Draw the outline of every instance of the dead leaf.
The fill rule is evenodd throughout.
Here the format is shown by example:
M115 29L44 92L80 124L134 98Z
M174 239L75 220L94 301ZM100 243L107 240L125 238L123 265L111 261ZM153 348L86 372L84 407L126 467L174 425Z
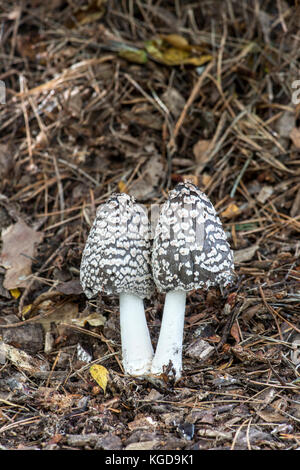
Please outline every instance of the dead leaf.
M146 104L140 106L135 106L130 110L122 112L122 119L127 123L134 123L143 127L144 127L156 130L161 130L163 122L161 115L153 113L151 107Z
M268 185L264 185L261 189L257 197L257 201L263 204L264 203L265 203L268 198L273 194L273 187Z
M182 180L184 183L188 183L189 182L197 186L198 184L198 177L196 175L190 174L183 174L182 176Z
M120 50L119 49L118 54L119 56L127 60L127 61L139 64L145 64L147 61L147 53L143 50L141 49L131 48L127 46Z
M86 323L90 324L89 325L94 327L99 326L103 326L106 322L106 317L99 313L94 312L89 315L85 317L78 318L73 318L72 323L73 324L80 327L85 327Z
M97 364L90 366L90 372L93 378L102 389L105 393L107 385L108 379L108 370L103 366Z
M14 299L18 299L20 297L21 293L19 289L12 289L11 288L10 293Z
M288 419L281 414L277 412L270 409L270 410L257 411L257 415L262 418L265 422L272 423L277 423L286 422L287 420Z
M164 92L162 96L162 100L166 105L168 109L172 114L175 118L179 117L182 111L185 104L185 100L184 98L179 91L175 88L168 87L166 91Z
M240 341L240 335L238 325L236 321L232 326L230 332L232 337L235 339L236 343L239 343Z
M74 302L67 302L60 304L57 302L49 300L45 300L38 305L37 313L39 316L36 321L41 324L46 332L51 332L51 324L55 323L59 331L67 325L71 325L74 324L74 319L78 318L78 303Z
M231 218L235 216L239 213L239 209L237 205L234 203L230 203L228 206L221 214L222 217Z
M206 341L200 338L195 341L187 348L186 353L189 357L194 358L200 361L203 361L207 359L210 355L214 349L214 347L212 346Z
M251 260L255 254L259 247L257 246L259 245L254 245L243 249L234 251L234 261L236 264Z
M195 159L198 164L201 164L202 167L204 167L209 158L209 152L211 144L211 140L206 140L200 139L193 147L193 152Z
M0 258L0 263L6 270L5 279L3 285L7 290L15 289L19 287L26 287L28 284L31 271L32 259L35 255L35 249L37 244L41 243L43 236L42 232L37 232L26 224L23 220L19 220L16 224L12 224L2 232L2 239L3 243L2 252Z
M266 307L264 305L260 304L256 304L249 307L250 308L245 308L241 315L241 319L246 323L249 323L253 317L257 314L265 311L266 309Z
M122 180L118 182L118 189L120 193L127 193L128 189L126 183L125 184Z
M259 409L256 411L257 415L261 417L264 421L269 422L279 422L279 423L287 421L287 417L282 414L281 412L281 408L286 404L285 400L281 398L265 406L263 410L259 410ZM260 399L262 398L260 395Z
M202 173L202 183L204 187L208 187L210 184L212 180L212 176L207 173L203 172L205 173Z
M161 38L162 39L172 46L176 48L185 50L189 50L190 48L188 41L183 36L176 34L169 34L167 35L162 35L160 36Z
M178 35L173 34L171 35L163 36L155 38L152 40L145 42L145 48L150 57L154 60L165 65L174 66L188 64L196 66L200 66L212 60L212 56L203 54L196 55L197 50L197 46L190 46L184 38Z
M57 291L66 295L80 295L83 291L81 284L79 279L74 279L74 280L63 282L57 285L56 288Z

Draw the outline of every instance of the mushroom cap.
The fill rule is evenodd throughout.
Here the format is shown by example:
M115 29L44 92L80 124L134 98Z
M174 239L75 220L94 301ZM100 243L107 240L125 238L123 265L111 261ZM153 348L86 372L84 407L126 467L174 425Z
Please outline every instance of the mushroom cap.
M83 251L80 269L80 282L87 297L91 298L99 292L116 295L123 293L132 293L142 298L150 297L154 287L151 271L150 236L150 229L147 214L143 207L135 203L135 199L124 193L112 195L107 202L99 207L94 221L90 231Z
M200 288L207 288L213 285L227 286L234 278L234 272L233 256L220 220L212 204L206 195L193 184L188 182L178 184L169 194L168 200L163 204L155 231L152 258L152 266L154 281L159 291L166 292L179 290L188 291Z

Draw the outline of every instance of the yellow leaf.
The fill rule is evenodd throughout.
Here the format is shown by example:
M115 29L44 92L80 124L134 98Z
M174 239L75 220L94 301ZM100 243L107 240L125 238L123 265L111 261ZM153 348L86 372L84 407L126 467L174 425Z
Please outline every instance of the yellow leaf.
M230 203L227 208L221 213L221 216L224 217L230 218L238 214L239 213L239 209L237 205L233 203Z
M127 193L127 186L123 181L119 181L118 186L120 192L123 193Z
M199 57L190 57L184 60L183 63L184 64L188 64L193 65L198 67L206 63L207 62L211 61L213 57L210 55L203 55Z
M126 48L118 51L118 55L123 58L130 62L141 64L143 64L147 62L147 54L144 50L131 48Z
M145 48L149 55L152 59L169 66L175 66L187 64L196 66L200 66L213 59L211 55L203 55L195 56L191 55L191 50L196 48L194 46L190 46L184 38L178 35L170 35L166 36L162 36L145 42Z
M158 39L154 40L145 42L145 48L148 53L152 56L152 58L160 62L162 62L163 56L162 51L161 53L160 48L162 44L162 40Z
M163 57L162 59L166 65L179 65L185 63L185 62L189 57L189 52L185 51L186 50L176 48L174 47L170 47L163 52Z
M190 49L190 46L187 40L182 36L175 34L170 34L168 35L161 35L160 37L169 44L174 47L178 49Z
M90 373L99 386L103 389L104 393L105 393L108 380L108 371L104 366L98 365L92 365L90 368Z
M12 289L10 290L10 294L11 294L13 298L17 299L19 298L21 294L19 289L15 288L17 289Z
M22 317L26 316L27 313L31 310L32 304L25 306L22 310Z

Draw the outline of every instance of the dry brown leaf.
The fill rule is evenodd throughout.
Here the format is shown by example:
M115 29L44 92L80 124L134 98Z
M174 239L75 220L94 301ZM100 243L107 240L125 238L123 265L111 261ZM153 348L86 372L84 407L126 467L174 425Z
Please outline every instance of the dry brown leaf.
M163 94L162 97L163 102L164 102L169 110L173 115L173 116L177 118L181 113L185 104L185 100L184 98L177 89L169 87Z
M134 123L144 127L156 130L161 130L163 122L161 116L153 113L147 105L143 106L135 107L130 111L124 111L122 114L122 119L124 119L125 123Z
M268 185L264 185L257 196L257 201L263 204L266 202L273 193L274 191L273 187Z
M188 50L190 49L190 46L187 40L183 36L176 34L170 34L166 35L161 35L160 37L164 40L170 45L179 49Z
M196 175L190 174L183 174L182 176L182 180L184 183L188 183L189 182L197 186L198 184L198 177Z
M260 416L265 422L270 423L279 423L287 421L287 420L286 416L283 416L279 411L275 410L273 406L271 405L262 410L256 412L258 416Z
M196 162L201 165L204 166L208 160L209 156L209 152L211 144L211 140L199 140L193 147L193 152Z
M63 282L57 285L56 288L57 291L66 295L80 295L83 291L81 284L79 279L74 279L70 281Z
M186 353L189 357L195 358L196 360L203 361L208 357L214 349L214 347L212 346L206 341L200 338L194 342L187 348Z
M240 335L239 328L237 322L235 322L232 326L230 331L231 335L235 340L238 344L240 341Z
M202 173L202 183L204 187L208 187L210 184L212 180L212 176L207 173L203 172L205 173Z
M84 317L76 318L72 318L70 323L80 327L85 327L87 323L91 326L95 327L102 326L106 323L106 317L100 313L94 312Z
M11 225L2 232L2 239L3 243L2 252L0 258L0 263L6 270L5 279L3 285L6 289L14 289L18 287L26 287L28 284L31 271L32 259L35 255L35 249L37 244L41 243L43 236L42 232L37 232L26 224L24 221L20 220L16 223Z
M78 303L74 302L67 302L59 305L59 304L53 301L49 300L44 300L39 306L38 311L38 315L41 315L37 320L43 327L46 333L51 330L51 324L54 322L59 331L67 325L71 325L74 324L74 320L78 317ZM59 326L62 324L62 327Z
M258 245L254 245L247 248L239 250L234 251L234 261L236 264L244 262L249 260L253 258L254 255L258 249L259 248Z

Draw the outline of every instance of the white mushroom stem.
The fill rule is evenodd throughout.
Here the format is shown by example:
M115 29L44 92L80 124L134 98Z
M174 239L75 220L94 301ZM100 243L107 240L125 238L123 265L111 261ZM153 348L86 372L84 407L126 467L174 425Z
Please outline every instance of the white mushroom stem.
M153 349L146 320L143 300L134 294L124 293L119 294L120 312L120 324L122 348L122 361L125 374L136 376L141 376L149 374L151 368L151 364L153 356Z
M181 377L182 365L182 349L185 311L186 299L186 292L182 291L171 291L166 294L163 314L160 332L156 350L152 363L151 373L155 375L161 374L171 361L172 363L172 367L175 371L176 380ZM168 372L171 376L172 371Z

